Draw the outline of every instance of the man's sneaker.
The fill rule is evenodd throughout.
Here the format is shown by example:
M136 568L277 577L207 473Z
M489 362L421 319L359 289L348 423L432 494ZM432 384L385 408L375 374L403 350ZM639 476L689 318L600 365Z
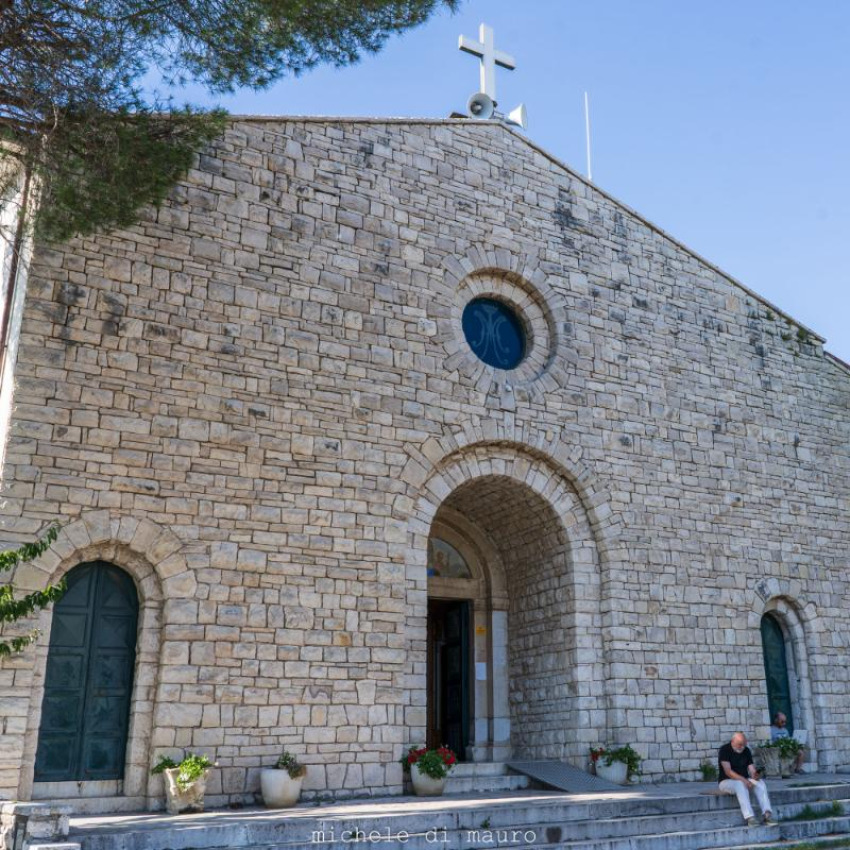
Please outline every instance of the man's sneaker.
M751 817L746 819L746 825L749 827L754 827L758 826L758 822L756 818L755 817Z
M770 811L764 813L763 821L765 825L772 825L776 823Z

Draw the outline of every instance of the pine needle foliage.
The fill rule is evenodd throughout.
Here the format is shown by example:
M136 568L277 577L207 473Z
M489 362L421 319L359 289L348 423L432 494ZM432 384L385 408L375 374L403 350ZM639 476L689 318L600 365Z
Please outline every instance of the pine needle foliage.
M12 623L30 616L36 611L42 609L61 598L66 589L64 580L56 585L48 586L43 590L35 591L17 598L13 584L0 585L0 623ZM0 572L9 572L19 565L34 560L43 554L55 540L61 528L54 523L37 542L25 544L16 549L0 552ZM11 638L0 642L0 658L22 651L37 638L38 631L34 630L28 634Z
M196 82L214 93L228 93L242 87L263 89L284 75L296 75L322 62L342 66L356 62L363 54L379 50L390 36L422 23L439 7L454 9L459 0L0 0L0 200L11 197L23 171L33 175L38 204L30 200L27 220L40 238L57 241L131 223L142 206L161 203L171 185L190 167L193 153L224 131L225 113L181 107L149 94L150 80L159 77L166 87Z
M184 110L164 117L143 111L132 113L125 109L110 114L89 109L68 115L56 131L51 143L50 179L45 181L37 223L38 236L54 241L63 241L77 234L130 225L137 221L139 208L150 203L159 207L172 185L189 169L195 151L224 129L223 112L200 115Z

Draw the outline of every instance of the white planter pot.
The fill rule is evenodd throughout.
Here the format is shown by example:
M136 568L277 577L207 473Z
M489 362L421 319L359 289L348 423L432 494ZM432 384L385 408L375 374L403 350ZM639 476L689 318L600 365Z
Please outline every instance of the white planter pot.
M614 761L609 765L605 764L604 759L600 758L596 764L596 775L605 780L614 784L625 785L627 782L627 773L628 769L627 765L621 762Z
M204 798L209 770L205 771L202 776L184 790L177 785L178 767L164 770L166 798L166 809L171 814L179 814L185 812L202 812L204 808Z
M446 779L435 779L419 771L418 763L411 766L410 774L414 792L418 796L442 796L445 786Z
M290 776L287 770L275 768L261 769L260 779L261 783L261 791L264 803L267 808L287 808L296 805L299 799L304 775L294 778Z

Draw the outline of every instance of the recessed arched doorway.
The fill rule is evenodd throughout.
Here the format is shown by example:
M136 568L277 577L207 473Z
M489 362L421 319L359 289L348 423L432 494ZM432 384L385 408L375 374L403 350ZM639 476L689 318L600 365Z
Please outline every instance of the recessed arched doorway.
M776 595L768 600L761 610L760 626L764 664L766 721L770 724L778 711L786 715L789 732L806 746L806 762L808 767L825 766L820 759L829 760L829 753L820 754L818 746L818 732L809 665L809 655L807 637L807 622L803 614L804 606L790 596Z
M66 575L67 591L54 607L48 652L34 776L36 782L119 780L123 779L136 654L139 601L134 581L125 571L103 560L79 564Z
M575 493L565 481L520 458L515 463L483 458L474 468L478 474L454 486L437 507L430 524L428 568L428 662L426 689L429 743L448 743L448 733L465 748L460 756L473 761L499 761L514 758L582 758L589 740L599 737L599 728L590 728L584 718L605 717L602 687L601 640L597 555L590 530ZM448 699L461 709L468 705L463 737L443 731L444 740L436 741L433 726ZM455 668L461 679L448 682L435 659L448 642L456 661L468 660L464 669Z

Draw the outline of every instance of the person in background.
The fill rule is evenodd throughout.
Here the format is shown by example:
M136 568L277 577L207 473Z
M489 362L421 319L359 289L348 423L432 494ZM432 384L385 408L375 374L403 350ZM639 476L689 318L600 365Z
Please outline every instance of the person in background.
M782 738L792 737L787 727L787 718L785 714L781 712L777 712L774 716L770 730L770 739L772 742ZM801 748L796 758L795 773L803 773L803 766L805 759L805 749Z
M747 745L747 739L743 732L738 731L733 735L730 742L720 747L718 755L719 788L724 794L736 795L745 821L748 826L756 826L758 822L755 817L750 799L750 791L754 789L759 805L762 809L764 825L774 824L766 783L759 776L754 764L752 754Z

